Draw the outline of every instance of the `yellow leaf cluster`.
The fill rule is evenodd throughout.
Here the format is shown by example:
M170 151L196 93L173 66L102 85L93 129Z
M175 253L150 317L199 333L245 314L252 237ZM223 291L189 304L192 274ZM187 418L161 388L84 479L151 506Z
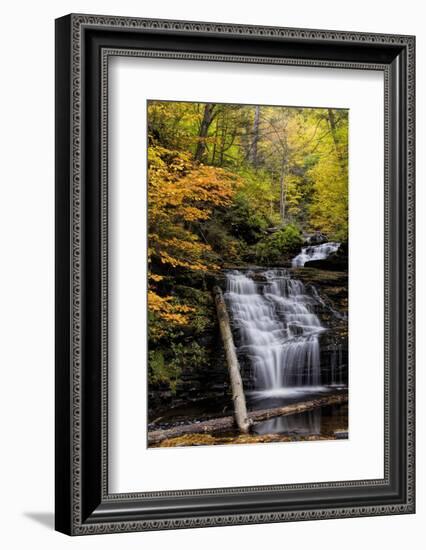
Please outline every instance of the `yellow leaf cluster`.
M162 265L170 269L184 269L201 272L214 271L220 268L215 261L215 255L210 245L200 239L199 223L209 219L214 208L230 206L236 189L240 183L238 177L222 169L193 162L190 153L169 150L161 146L151 145L148 151L148 215L149 233L148 260L151 270L153 265ZM188 314L193 309L182 305L174 304L170 296L161 296L156 286L162 281L163 275L150 272L149 310L166 320L180 325L188 323Z
M185 305L174 303L174 300L172 296L160 296L155 292L149 288L148 293L148 307L151 312L156 314L163 319L175 323L173 324L184 325L190 321L186 314L193 312L194 308Z

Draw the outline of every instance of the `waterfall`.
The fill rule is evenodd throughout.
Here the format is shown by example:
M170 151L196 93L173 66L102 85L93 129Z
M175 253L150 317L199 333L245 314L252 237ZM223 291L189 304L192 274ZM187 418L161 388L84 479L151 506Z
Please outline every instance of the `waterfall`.
M340 243L336 242L328 242L322 244L303 247L301 251L297 256L293 258L292 263L292 267L303 267L305 264L305 262L316 260L326 259L330 254L335 252L340 248Z
M226 274L226 287L225 298L236 336L238 354L248 359L253 369L255 377L255 390L279 393L287 388L317 387L321 384L319 335L325 330L314 310L321 304L315 296L308 294L302 282L292 278L288 270L278 269L271 269L264 271L231 271Z

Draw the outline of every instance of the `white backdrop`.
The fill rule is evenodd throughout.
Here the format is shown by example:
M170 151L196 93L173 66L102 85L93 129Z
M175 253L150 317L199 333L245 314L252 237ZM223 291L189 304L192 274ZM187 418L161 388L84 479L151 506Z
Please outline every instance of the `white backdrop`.
M176 61L125 57L112 59L110 68L109 109L109 215L109 330L110 418L109 433L110 463L110 491L115 492L170 490L383 478L383 251L383 76L381 72L190 61ZM146 354L146 155L140 152L146 151L146 102L149 98L164 99L254 103L344 108L349 108L349 280L349 440L309 442L294 444L206 446L195 448L146 449L146 395L147 367ZM170 78L174 81L172 91L168 83ZM254 468L254 464L268 466Z
M71 539L52 531L53 489L53 166L53 84L53 19L71 11L79 12L189 19L380 32L417 34L418 116L418 150L421 154L426 148L424 97L426 93L426 34L421 3L411 0L403 4L395 0L361 0L343 5L340 1L301 0L294 2L222 0L206 3L195 0L158 0L154 3L132 1L90 0L81 3L64 0L52 2L20 2L3 6L1 110L2 169L0 211L2 263L0 293L2 381L0 405L2 446L0 476L2 489L0 543L6 549L31 548L60 549L68 547L114 549L140 548L183 549L230 547L237 544L249 549L257 549L267 541L274 545L321 550L344 546L346 550L377 544L386 549L395 550L405 546L420 547L416 540L424 539L426 480L423 465L425 461L426 403L422 396L426 388L426 376L422 367L425 355L425 290L420 282L426 279L424 245L418 249L418 356L418 511L417 515L223 528L155 533L102 536ZM423 153L418 160L418 236L420 243L426 231L425 217L421 215L425 207L425 163Z

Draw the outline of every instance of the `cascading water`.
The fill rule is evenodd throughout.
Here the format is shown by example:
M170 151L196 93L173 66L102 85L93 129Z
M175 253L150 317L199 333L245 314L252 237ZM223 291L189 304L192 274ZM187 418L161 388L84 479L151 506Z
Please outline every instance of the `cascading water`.
M303 267L305 263L309 261L325 259L332 253L336 252L340 248L340 243L336 242L329 242L321 244L303 247L301 251L292 261L292 267Z
M226 290L225 297L237 336L237 352L248 359L254 371L255 379L255 390L274 394L289 388L300 387L317 387L321 385L319 335L325 330L314 310L321 304L314 295L309 295L301 281L292 278L288 270L278 269L272 269L264 271L231 271L226 274Z
M225 298L230 316L238 355L247 380L249 406L255 409L271 408L306 399L307 395L318 395L323 392L344 391L346 361L339 338L334 331L346 318L345 314L334 310L329 300L324 299L312 284L305 286L295 275L295 270L282 268L257 269L226 272L226 287ZM273 418L257 424L253 430L259 435L274 433L302 436L315 436L321 434L334 434L342 426L347 429L347 409L339 406L331 406L292 415ZM293 260L292 267L303 267L308 260L321 259L338 250L340 243L327 243L305 247ZM327 326L323 325L318 315L327 322Z

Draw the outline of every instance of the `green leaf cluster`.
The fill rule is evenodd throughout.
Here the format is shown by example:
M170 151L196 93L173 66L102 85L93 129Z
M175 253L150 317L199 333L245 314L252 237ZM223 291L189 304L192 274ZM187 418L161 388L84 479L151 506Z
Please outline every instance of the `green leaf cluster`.
M295 254L300 248L303 243L302 235L299 228L292 224L289 224L284 227L280 228L271 235L259 242L256 248L256 257L261 264L276 264L284 261L282 259L290 254Z

